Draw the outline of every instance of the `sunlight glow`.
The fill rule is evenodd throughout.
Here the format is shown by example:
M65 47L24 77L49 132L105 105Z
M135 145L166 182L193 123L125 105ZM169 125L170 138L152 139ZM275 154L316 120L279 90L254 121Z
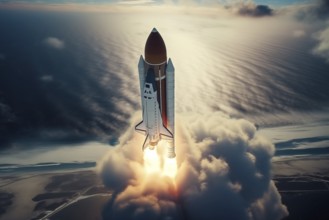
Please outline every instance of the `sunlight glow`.
M157 153L157 146L152 150L148 147L145 148L144 153L144 168L146 172L146 173L150 174L152 173L156 173L160 172L160 159Z
M157 173L161 175L161 176L165 176L169 177L173 180L175 179L177 172L177 163L176 158L168 158L166 152L166 148L165 150L161 150L162 146L167 148L167 143L162 143L156 146L155 146L153 150L152 150L148 147L145 148L144 153L144 167L146 174L152 174Z
M165 176L169 176L170 178L175 179L177 172L177 165L176 158L166 158L164 164L163 173Z

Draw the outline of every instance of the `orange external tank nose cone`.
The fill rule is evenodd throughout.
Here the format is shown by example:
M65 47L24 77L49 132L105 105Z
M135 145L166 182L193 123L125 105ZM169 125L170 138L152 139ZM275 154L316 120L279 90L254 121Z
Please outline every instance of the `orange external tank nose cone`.
M159 64L167 61L167 57L166 48L165 44L161 36L158 31L154 28L148 37L148 38L146 42L145 49L145 61L150 64Z

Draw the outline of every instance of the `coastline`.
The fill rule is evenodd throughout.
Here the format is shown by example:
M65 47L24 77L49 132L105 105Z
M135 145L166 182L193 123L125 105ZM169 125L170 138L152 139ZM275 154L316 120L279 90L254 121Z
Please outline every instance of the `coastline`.
M1 176L0 179L3 184L0 187L0 192L4 195L13 195L12 198L8 197L8 202L11 204L5 203L0 208L4 210L3 214L0 215L0 220L10 219L14 220L25 219L39 219L66 204L73 204L83 198L92 197L96 195L110 195L110 192L103 185L94 170L75 170L70 172L59 172L35 174L26 174L22 176Z
M40 219L79 219L83 220L94 219L102 219L102 209L110 199L112 194L111 190L105 188L101 180L94 169L67 170L60 170L56 172L47 173L43 172L39 173L32 173L4 175L0 175L0 195L2 199L1 207L0 220L13 219L11 220ZM324 204L329 204L329 162L329 158L324 156L320 157L299 157L275 158L272 162L272 168L273 180L280 193L283 202L287 207L291 214L284 220L307 219L317 216L320 219L328 219L329 215Z

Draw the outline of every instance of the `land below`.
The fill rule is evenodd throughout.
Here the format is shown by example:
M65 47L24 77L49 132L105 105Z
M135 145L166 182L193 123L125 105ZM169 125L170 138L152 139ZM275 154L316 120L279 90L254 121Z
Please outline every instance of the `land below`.
M25 219L56 219L69 209L79 206L79 212L71 212L76 214L81 213L84 217L73 219L101 219L101 209L112 193L103 186L102 182L95 172L91 170L86 171L79 171L60 173L34 174L19 176L6 176L0 177L0 219L5 220L10 219L14 220ZM91 200L97 200L98 202L89 203ZM84 205L87 200L89 205ZM93 213L93 217L89 214L87 213ZM102 200L104 204L99 204Z
M82 170L78 171L72 171L35 174L13 175L6 175L0 176L0 220L17 220L56 219L67 220L65 219L96 220L101 220L103 207L107 204L111 197L112 192L104 186L99 176L92 170ZM309 159L302 159L290 159L275 161L273 163L273 179L281 195L283 204L287 206L290 215L284 220L306 220L310 219L323 220L329 219L329 212L326 205L329 204L329 159L325 158Z

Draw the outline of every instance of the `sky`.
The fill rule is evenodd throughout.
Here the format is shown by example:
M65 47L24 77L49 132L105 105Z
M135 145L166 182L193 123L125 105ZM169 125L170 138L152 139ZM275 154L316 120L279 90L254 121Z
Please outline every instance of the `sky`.
M125 0L121 1L111 0L29 0L31 1L25 0L18 1L12 0L1 0L0 2L3 3L20 2L35 3L62 4L72 3L83 4L99 4L110 3L125 2ZM279 6L308 3L312 2L312 0L272 0L255 0L257 1L252 1L257 4L268 5ZM142 0L140 1L135 1L133 2L138 2L142 4L148 2L154 2L162 4L163 2L165 5L166 1L161 0L147 1ZM212 2L225 3L238 2L240 1L228 0L217 0L219 1L214 1ZM209 1L196 0L197 3L202 4L209 2ZM180 1L172 1L177 3Z
M166 2L155 7L149 5L130 7L120 4L106 6L70 4L40 4L26 3L12 4L11 0L0 4L1 12L0 26L3 31L0 37L0 67L2 73L0 83L0 148L6 151L44 147L51 149L55 146L93 142L116 143L120 135L140 109L136 68L139 57L143 52L146 38L153 27L157 27L164 38L167 46L168 54L172 59L177 70L176 112L183 115L189 112L221 112L233 118L246 118L261 128L294 124L309 123L320 120L324 123L328 118L327 111L329 99L327 90L328 78L328 26L327 20L328 5L327 1L315 1L306 5L300 1L277 1L281 7L271 6L267 1L226 1L226 6L218 5L213 8L209 2L201 6L180 2L176 7ZM188 9L180 6L190 5Z

